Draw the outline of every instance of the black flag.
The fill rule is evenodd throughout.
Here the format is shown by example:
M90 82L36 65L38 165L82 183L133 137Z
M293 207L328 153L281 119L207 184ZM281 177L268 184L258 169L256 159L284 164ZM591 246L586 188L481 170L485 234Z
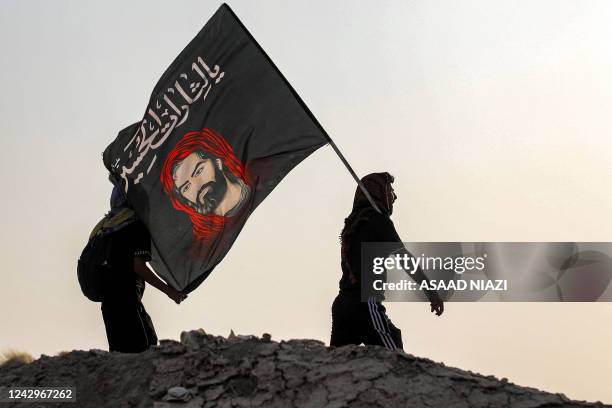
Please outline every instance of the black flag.
M226 255L249 216L291 169L316 150L328 142L326 133L284 77L227 5L223 4L198 34L170 65L154 88L142 120L124 129L106 149L103 155L105 165L151 233L153 258L151 262L156 272L176 288L188 292L197 287Z

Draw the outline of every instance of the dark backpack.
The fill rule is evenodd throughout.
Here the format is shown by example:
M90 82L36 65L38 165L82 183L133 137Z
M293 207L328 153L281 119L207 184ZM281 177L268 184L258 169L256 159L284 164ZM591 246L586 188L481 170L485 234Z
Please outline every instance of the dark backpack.
M101 302L104 298L108 287L110 287L111 273L113 267L111 258L113 242L116 236L116 232L137 219L134 213L131 209L125 208L115 214L109 213L96 225L90 235L88 242L82 252L77 264L77 276L82 293L90 300L96 302Z

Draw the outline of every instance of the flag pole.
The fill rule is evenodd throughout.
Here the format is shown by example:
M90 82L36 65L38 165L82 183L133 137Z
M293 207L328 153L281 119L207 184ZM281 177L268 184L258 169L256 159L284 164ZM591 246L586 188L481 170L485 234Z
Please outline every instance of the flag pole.
M331 146L340 159L354 179L357 183L359 187L375 210L381 214L381 211L366 188L365 186L356 174L350 165L334 142L329 135L325 132L325 136Z
M245 33L269 62L276 72L311 119L323 134L349 172L355 180L359 187L375 210L381 214L381 211L359 178L355 173L351 167L331 138L315 117L299 95L265 51L252 35L233 11L226 3L223 3L221 7L224 7L236 21L244 31Z

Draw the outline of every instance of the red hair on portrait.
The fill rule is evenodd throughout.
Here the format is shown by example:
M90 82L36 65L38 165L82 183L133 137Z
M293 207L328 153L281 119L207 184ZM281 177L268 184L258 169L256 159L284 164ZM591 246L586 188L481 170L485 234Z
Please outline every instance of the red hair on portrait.
M230 145L225 141L223 137L211 129L205 128L203 130L186 133L173 148L165 159L160 176L160 181L174 208L188 214L193 226L193 234L196 240L208 239L223 229L226 217L213 214L201 214L178 198L173 179L173 170L178 163L194 152L203 152L221 159L223 166L237 178L241 179L245 184L249 184L247 180L243 166L234 153Z

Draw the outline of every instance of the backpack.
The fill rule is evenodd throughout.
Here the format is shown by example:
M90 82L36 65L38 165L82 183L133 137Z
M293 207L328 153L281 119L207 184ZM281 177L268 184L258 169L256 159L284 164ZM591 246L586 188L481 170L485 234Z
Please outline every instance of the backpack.
M112 249L112 244L117 232L137 219L134 211L128 208L124 208L116 213L109 212L102 220L98 222L90 234L88 242L82 252L77 264L77 276L82 293L90 300L95 302L99 302L103 301L111 280L111 272L113 267L111 259Z

